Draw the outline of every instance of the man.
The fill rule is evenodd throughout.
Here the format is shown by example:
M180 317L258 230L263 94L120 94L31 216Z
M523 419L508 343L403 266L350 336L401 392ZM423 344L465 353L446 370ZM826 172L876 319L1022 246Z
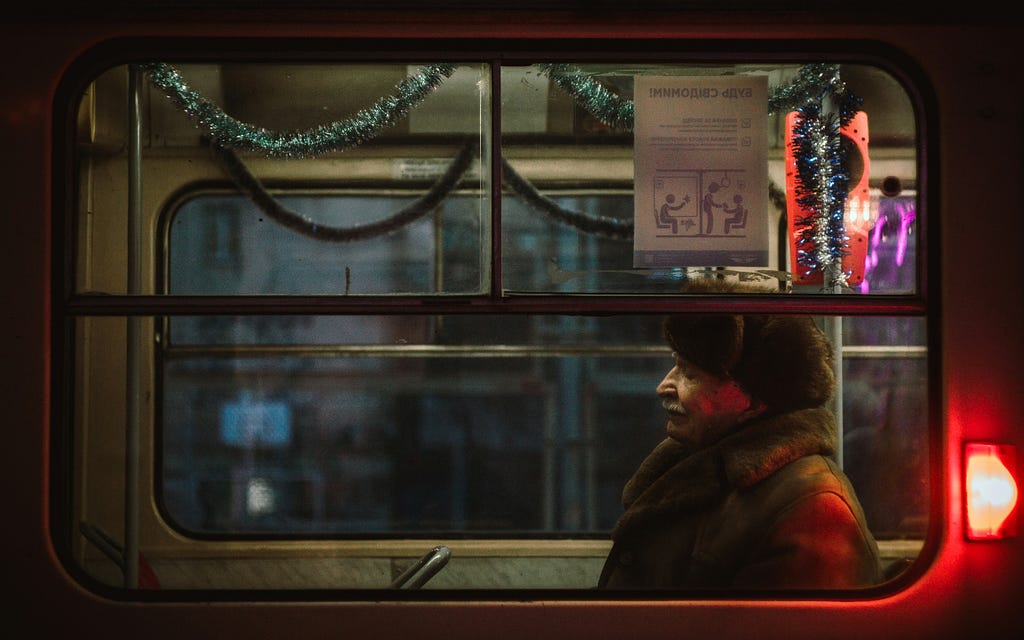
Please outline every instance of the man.
M878 551L850 482L832 460L837 436L834 415L824 406L835 390L831 347L809 316L671 316L664 321L665 336L674 353L675 364L656 389L668 414L667 436L642 463L623 491L624 512L612 532L613 544L598 585L608 589L678 588L695 589L837 589L869 586L882 581ZM733 285L697 285L688 290L743 290Z

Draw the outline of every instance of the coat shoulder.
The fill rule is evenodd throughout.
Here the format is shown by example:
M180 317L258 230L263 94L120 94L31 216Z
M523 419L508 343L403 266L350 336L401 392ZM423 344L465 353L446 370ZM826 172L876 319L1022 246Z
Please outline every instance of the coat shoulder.
M878 561L877 547L867 526L862 508L847 477L831 459L820 455L810 455L793 461L755 485L734 492L705 521L696 546L701 556L717 566L716 570L730 574L746 564L758 561L753 557L768 545L784 548L809 547L803 552L812 556L829 548L828 554L840 552L857 556L863 564L872 565ZM794 519L799 521L799 527L791 527Z

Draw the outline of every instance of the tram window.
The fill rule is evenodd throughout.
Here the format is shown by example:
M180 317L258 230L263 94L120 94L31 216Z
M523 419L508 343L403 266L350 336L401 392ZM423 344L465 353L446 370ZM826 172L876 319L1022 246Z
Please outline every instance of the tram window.
M461 356L416 356L417 344L403 350L380 348L374 357L340 346L301 358L220 356L215 352L171 359L163 369L165 395L161 429L163 497L169 519L191 534L328 533L423 537L578 535L594 538L619 510L617 499L595 502L618 492L637 455L657 442L662 410L651 394L650 375L623 372L622 358L597 351L591 356L540 355L529 345L505 345ZM651 349L634 368L653 371L665 362L664 349ZM478 331L493 331L493 319L478 323ZM265 500L255 505L250 496L257 486ZM572 331L579 322L566 320L562 328Z
M837 460L851 479L886 562L917 554L934 525L929 510L929 312L923 294L916 122L908 93L888 73L870 65L503 63L500 102L491 98L492 60L454 65L232 62L170 66L117 67L95 79L78 109L80 208L70 213L75 252L67 267L75 305L64 312L74 359L69 371L69 546L89 579L118 586L123 576L86 530L127 538L133 525L140 552L166 589L383 588L417 552L443 541L456 551L451 566L430 585L458 589L588 589L596 584L627 479L664 434L664 412L654 392L671 359L660 328L665 313L690 313L693 296L678 294L689 281L712 278L758 283L772 292L751 296L761 307L792 313L786 301L796 295L837 346L841 384L831 406L842 422ZM758 226L755 264L698 264L667 249L638 250L639 210L637 179L649 180L632 127L640 78L754 78L770 102L760 116L764 166L742 174L688 168L684 182L705 191L702 205L674 216L680 247L702 234L729 243L742 234L724 231L725 212ZM796 239L793 225L824 225L807 191L794 214L791 104L784 100L811 78L838 74L858 97L872 129L831 138L850 191L845 228L817 227ZM145 100L142 141L133 152L122 118L133 76ZM835 240L849 243L827 270L813 248ZM130 210L128 164L140 171L141 205ZM305 137L264 137L241 122L272 132L305 131ZM734 137L736 123L699 122ZM217 122L239 136L230 140L203 123ZM736 308L712 295L709 313ZM386 95L397 95L404 105L390 114ZM136 459L126 454L132 436L142 445ZM224 110L205 120L194 113L211 106Z
M171 347L164 368L161 431L163 501L170 520L193 534L260 533L363 533L416 536L560 534L573 533L596 537L611 528L620 512L619 495L634 466L662 438L663 413L652 391L667 362L653 323L648 322L649 340L630 345L632 358L596 351L588 357L530 355L528 345L485 348L473 355L440 357L416 354L415 340L407 350L353 348L311 349L307 355L227 354L217 350L178 356ZM883 538L920 538L927 524L927 413L922 392L927 383L922 347L911 351L875 344L847 346L843 385L844 469L852 477L870 521ZM322 329L319 318L290 324L292 336ZM567 319L561 329L593 333ZM373 324L387 327L387 319L372 318ZM885 318L883 324L899 324L898 318ZM418 318L426 326L438 319Z

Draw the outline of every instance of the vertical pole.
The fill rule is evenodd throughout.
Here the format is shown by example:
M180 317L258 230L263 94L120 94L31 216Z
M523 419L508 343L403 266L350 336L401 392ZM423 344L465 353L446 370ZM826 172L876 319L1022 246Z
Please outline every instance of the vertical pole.
M556 514L556 506L557 495L556 488L557 470L558 424L556 401L559 394L557 389L547 389L543 396L543 412L544 416L543 433L542 474L542 526L545 531L554 531L558 524Z
M834 354L833 369L836 385L836 389L833 400L833 412L835 417L837 430L836 455L836 463L843 469L843 443L844 435L843 412L843 344L842 332L843 320L842 316L831 316L826 319L826 327L825 332L831 343ZM840 286L829 284L837 281L842 269L842 264L834 261L826 267L824 274L824 287L832 287L827 293L838 294L842 292ZM826 117L837 112L837 108L830 94L826 94L822 99L821 117Z
M490 208L491 232L489 247L490 255L488 281L490 298L501 297L502 277L502 242L501 238L502 226L502 164L501 141L502 136L501 119L501 103L502 95L500 62L492 60L490 64L490 110L489 114L490 134L489 146L483 147L487 150L490 162L491 196ZM481 152L481 160L485 156Z
M596 427L594 423L596 411L595 406L597 399L593 390L594 385L590 384L583 393L583 439L585 491L585 518L582 526L587 530L594 531L598 529L598 490L595 436Z
M138 589L138 555L139 483L140 353L141 319L136 316L126 317L126 361L125 489L123 578L125 589ZM127 247L127 295L140 294L141 274L141 119L141 70L132 64L129 69L129 114L128 131L129 139Z
M833 401L833 411L836 419L837 433L836 451L835 458L839 467L843 469L843 435L844 431L843 416L843 341L842 333L843 319L840 315L826 318L826 334L830 341L835 355L833 362L833 368L836 384L836 389Z

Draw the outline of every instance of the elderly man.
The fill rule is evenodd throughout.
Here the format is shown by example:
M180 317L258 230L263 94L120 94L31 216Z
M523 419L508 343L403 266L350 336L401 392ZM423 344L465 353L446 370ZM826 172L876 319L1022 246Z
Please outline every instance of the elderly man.
M869 586L881 581L879 554L852 486L833 460L837 436L834 415L824 406L835 390L831 347L809 316L671 316L664 322L665 336L674 353L674 365L656 389L668 414L667 436L642 463L623 491L624 512L612 532L614 542L598 584L605 589L837 589ZM696 285L703 290L735 290L727 285Z

